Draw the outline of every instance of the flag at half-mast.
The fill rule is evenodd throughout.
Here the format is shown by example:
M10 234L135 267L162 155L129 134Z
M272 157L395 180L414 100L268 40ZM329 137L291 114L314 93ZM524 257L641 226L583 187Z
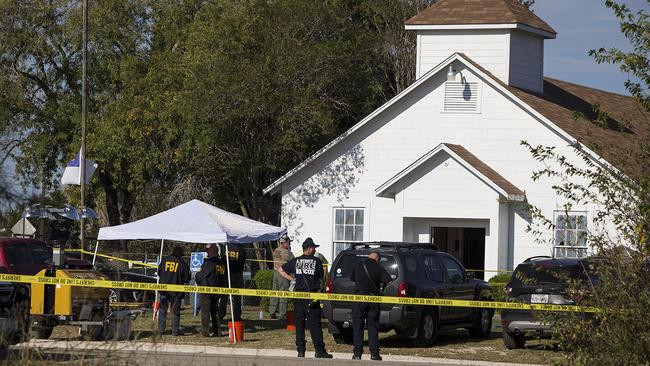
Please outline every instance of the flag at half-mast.
M61 183L65 185L80 185L81 179L81 170L80 165L81 157L81 152L79 152L74 159L69 162L66 166L61 179ZM92 161L88 159L85 160L86 165L85 180L86 185L90 180L98 165Z

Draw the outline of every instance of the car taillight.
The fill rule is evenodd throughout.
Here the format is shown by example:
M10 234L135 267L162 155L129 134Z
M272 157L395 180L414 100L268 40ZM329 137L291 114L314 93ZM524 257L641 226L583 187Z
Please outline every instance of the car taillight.
M398 294L397 292L398 297L407 297L408 284L406 282L402 282L401 284L400 282L398 289Z
M325 291L327 293L333 293L333 284L331 279L329 279L326 284Z

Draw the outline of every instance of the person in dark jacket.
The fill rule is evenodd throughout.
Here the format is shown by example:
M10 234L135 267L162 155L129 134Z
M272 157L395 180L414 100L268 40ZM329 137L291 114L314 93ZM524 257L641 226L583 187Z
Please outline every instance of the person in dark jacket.
M320 292L322 280L324 276L323 266L321 260L314 256L317 246L311 238L307 238L302 245L303 251L303 255L292 259L280 267L279 272L281 276L295 283L294 290L302 292ZM314 345L316 358L332 358L333 356L326 351L323 339L322 326L322 311L320 306L320 302L307 299L294 299L294 310L296 333L296 342L298 357L305 357L306 346L305 333L305 326L306 320L309 327L310 334Z
M368 339L369 347L371 355L371 360L383 360L379 352L378 329L380 306L378 303L361 303L355 302L352 306L353 338L354 346L352 358L360 360L363 353L363 335L364 323L367 323ZM379 264L380 256L378 252L373 251L369 254L368 258L364 258L358 261L353 268L350 279L355 283L355 294L365 295L380 296L383 294L383 287L392 280L386 270Z
M163 258L158 267L159 284L173 284L180 285L187 284L191 278L189 266L182 258L183 254L183 250L181 246L176 246L173 250L172 254ZM166 323L166 317L169 306L171 305L172 317L172 335L176 337L179 333L180 323L180 312L182 300L185 294L181 292L160 292L160 303L158 327L158 333L162 335L165 329Z
M204 259L203 263L198 272L196 273L195 278L197 285L201 286L224 287L225 283L225 273L226 275L225 265L219 255L219 246L210 243L207 247L208 258ZM204 337L216 336L221 337L222 335L218 315L218 309L220 301L222 301L223 295L213 294L200 294L200 301L201 333Z
M245 251L241 248L241 244L229 244L227 246L228 250L226 255L226 250L226 245L222 245L220 249L223 254L223 261L226 266L226 256L227 254L229 261L229 266L230 284L232 288L244 288L244 282L243 277L244 265L246 260ZM238 295L232 295L233 310L233 321L241 321L241 311L242 297ZM219 309L219 314L221 321L226 313L226 308L228 304L228 301L221 301ZM225 286L228 287L227 276Z

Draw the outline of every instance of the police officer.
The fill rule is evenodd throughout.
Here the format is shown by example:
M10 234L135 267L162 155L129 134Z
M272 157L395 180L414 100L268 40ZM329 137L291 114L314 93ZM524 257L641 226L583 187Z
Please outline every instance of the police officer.
M182 285L188 283L191 278L189 266L182 258L183 254L183 250L181 246L176 246L173 250L171 255L163 257L158 267L159 284L171 284ZM160 292L160 303L158 329L158 333L162 335L165 329L166 323L166 317L169 305L171 305L172 317L172 336L178 336L180 325L180 312L182 300L185 294L181 292Z
M245 261L245 252L241 249L241 245L227 244L228 251L227 252L229 269L230 283L232 288L244 288L243 274ZM232 295L233 309L233 321L242 321L241 314L242 297L238 295ZM219 308L219 318L222 320L226 312L227 301L221 301ZM223 261L226 266L226 250L225 252L226 245L222 245L221 249L221 253L224 253ZM225 287L228 285L227 278L226 279Z
M294 257L290 250L291 240L288 235L285 235L280 238L278 247L273 252L274 269L272 287L273 290L288 291L291 282L279 274L279 270L283 264L294 258ZM273 320L277 318L282 319L286 318L286 314L288 299L286 298L279 298L275 297L270 299L269 310L270 316ZM279 310L279 315L275 312Z
M363 353L363 336L364 322L367 323L368 339L369 347L371 355L371 360L383 360L379 353L378 328L380 305L377 303L361 303L355 302L352 306L353 338L354 346L352 359L360 360ZM379 264L380 256L378 252L374 251L369 254L368 258L364 258L358 261L353 268L350 279L355 283L355 294L378 296L382 295L383 286L391 281L390 274Z
M224 287L225 283L225 265L219 255L219 247L213 244L209 244L206 248L208 256L204 261L198 272L196 273L195 278L198 285L203 286ZM200 301L201 333L204 337L216 336L221 337L222 335L218 315L219 302L222 301L223 295L213 294L200 294Z
M294 290L304 292L319 292L321 287L321 282L324 276L322 262L314 256L317 246L311 238L307 238L302 245L303 251L303 255L291 260L280 267L279 273L285 278L291 281L295 281ZM306 299L294 299L294 309L296 332L296 342L298 357L305 357L306 344L305 337L305 320L307 319L311 337L315 348L315 358L332 358L333 356L326 351L323 339L322 326L322 311L319 302Z

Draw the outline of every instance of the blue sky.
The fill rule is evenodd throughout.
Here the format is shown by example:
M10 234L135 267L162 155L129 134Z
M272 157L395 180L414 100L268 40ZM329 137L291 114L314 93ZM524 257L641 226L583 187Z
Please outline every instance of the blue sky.
M615 47L627 50L632 48L620 31L618 20L610 9L606 8L604 0L537 0L533 7L536 14L554 28L558 34L556 39L545 41L545 68L544 72L546 76L619 93L627 94L623 85L628 76L623 73L615 66L603 64L597 65L587 52L592 49ZM647 9L648 5L647 0L621 0L633 10Z

